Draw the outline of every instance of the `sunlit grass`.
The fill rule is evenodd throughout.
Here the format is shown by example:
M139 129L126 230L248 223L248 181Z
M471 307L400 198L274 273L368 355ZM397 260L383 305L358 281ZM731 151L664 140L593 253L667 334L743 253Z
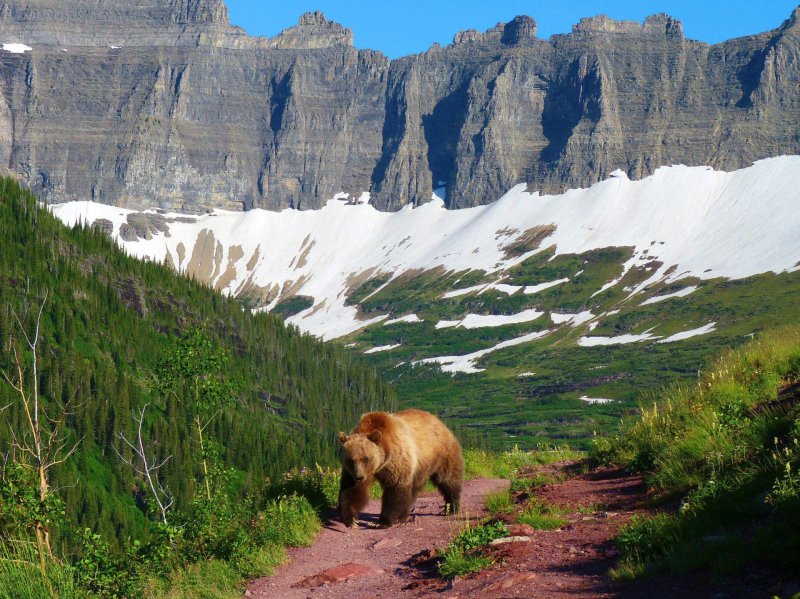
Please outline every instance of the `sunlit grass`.
M561 528L567 524L568 520L562 516L563 511L543 502L534 499L528 502L528 503L518 517L519 523L528 525L537 530L553 530Z
M76 587L72 571L69 566L59 561L47 560L44 574L40 567L39 557L34 543L18 540L0 541L0 599L49 599L56 597L67 599L78 599L88 596Z
M727 352L702 372L696 385L671 386L644 401L640 416L625 423L619 436L595 439L592 457L596 462L622 464L642 473L657 496L682 499L678 514L660 514L648 519L634 518L621 530L617 539L622 558L612 575L621 579L639 577L668 569L674 571L710 569L719 574L734 573L746 562L768 559L799 571L800 540L795 515L800 505L800 414L791 401L776 402L780 389L800 380L800 328L786 328L764 335L737 350ZM777 533L770 542L764 542L766 530ZM736 532L749 527L747 535Z

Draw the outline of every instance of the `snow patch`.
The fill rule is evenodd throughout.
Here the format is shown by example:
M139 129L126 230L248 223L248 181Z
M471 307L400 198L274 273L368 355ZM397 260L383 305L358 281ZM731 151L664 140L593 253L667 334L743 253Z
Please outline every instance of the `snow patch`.
M500 292L504 293L508 295L512 295L525 288L523 286L519 286L504 284L498 284L491 285L491 288Z
M679 341L706 334L713 332L715 330L716 322L713 322L698 328L677 333L671 336L658 341L658 343L667 343Z
M658 295L650 298L644 301L639 305L643 306L650 305L674 298L685 297L689 295L699 288L697 286L689 286L670 294Z
M388 317L383 315L364 320L360 320L358 310L350 305L343 308L336 306L319 309L314 306L287 319L286 322L293 324L304 330L311 330L323 340L329 340L348 335L361 329L384 320Z
M553 287L569 282L571 280L568 278L563 278L558 280L525 287L524 293L529 295L534 294Z
M534 321L541 317L545 313L536 309L529 309L519 313L510 315L484 315L470 314L466 315L464 319L459 322L457 326L467 329L471 329L487 327L495 327Z
M419 318L416 314L410 314L398 318L387 320L384 323L385 326L397 323L414 323L423 322L423 319Z
M580 400L585 402L589 404L605 404L614 402L616 400L605 398L592 398L584 395L579 398Z
M442 299L448 299L458 297L472 293L478 291L485 289L488 285L479 285L466 288L458 289L448 292L442 295Z
M617 345L641 342L660 338L649 333L651 329L641 334L626 334L613 337L582 337L578 340L578 344L583 347L605 346L612 345Z
M568 323L572 324L573 328L579 326L593 319L596 316L590 311L585 311L575 314L561 314L553 312L550 313L550 317L553 323L557 325Z
M493 283L482 284L461 289L453 290L442 295L442 299L449 299L476 292L480 295L489 290L495 290L508 295L511 295L521 290L525 289L525 287L505 284L498 282Z
M399 344L393 344L389 345L379 346L372 348L363 352L365 354L372 354L376 353L383 352L395 349L403 345L398 343Z
M478 368L475 364L480 358L490 353L509 347L533 341L549 334L550 330L546 330L528 334L520 337L505 341L486 349L460 356L448 356L429 358L416 361L414 364L428 363L434 363L439 364L442 371L453 373L461 372L469 374L481 372L486 369Z
M24 54L25 52L32 51L31 47L24 44L18 43L2 43L2 50L10 53L17 54Z
M592 294L592 298L615 286L623 279L618 278L610 281L605 284L598 290Z

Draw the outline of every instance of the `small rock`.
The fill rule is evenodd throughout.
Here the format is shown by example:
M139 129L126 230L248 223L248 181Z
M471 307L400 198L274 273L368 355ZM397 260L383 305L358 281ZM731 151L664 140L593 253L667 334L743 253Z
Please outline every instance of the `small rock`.
M536 574L528 572L519 572L506 575L496 580L491 581L480 589L482 591L502 591L507 590L513 587L530 580L536 578Z
M602 519L611 518L617 516L617 513L611 512L597 512L594 517Z
M530 536L534 534L535 530L531 526L524 524L517 524L509 527L510 536Z
M400 539L396 538L388 538L388 537L378 541L372 545L372 549L392 548L399 547L404 542Z
M579 553L579 551L576 547L572 546L570 546L568 550L569 554L575 554Z
M495 539L490 542L490 545L495 546L509 543L524 542L530 542L530 537L526 536L511 536L507 537Z
M369 564L353 563L346 563L329 569L307 578L292 586L295 587L304 587L317 588L329 584L343 582L351 578L379 574L384 572Z

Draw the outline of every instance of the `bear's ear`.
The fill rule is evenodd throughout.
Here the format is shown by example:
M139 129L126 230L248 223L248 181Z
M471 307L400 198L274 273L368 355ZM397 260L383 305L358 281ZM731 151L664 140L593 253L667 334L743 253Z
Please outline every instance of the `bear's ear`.
M339 432L338 435L338 439L340 444L343 445L345 444L348 438L346 434L343 432Z
M376 430L371 432L370 432L367 437L370 441L376 444L380 444L381 438L382 436L380 431Z

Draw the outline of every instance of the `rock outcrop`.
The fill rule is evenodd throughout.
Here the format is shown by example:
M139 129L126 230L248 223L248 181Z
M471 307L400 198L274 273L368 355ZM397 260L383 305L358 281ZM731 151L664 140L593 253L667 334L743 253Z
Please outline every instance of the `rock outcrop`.
M666 15L650 16L644 23L615 21L603 16L582 19L569 34L537 39L535 20L523 16L485 31L459 32L451 45L391 61L379 52L352 48L352 32L317 13L304 14L297 25L272 38L255 38L230 25L223 0L11 0L0 4L0 43L25 44L33 49L24 53L0 52L0 164L50 202L84 199L137 208L150 206L196 212L211 208L315 208L340 191L357 196L368 190L376 207L392 211L407 203L428 201L434 188L444 187L450 208L490 203L519 181L547 193L589 185L620 169L639 179L665 164L709 165L724 169L741 168L760 158L800 151L800 8L778 30L710 45L686 39L680 23Z

